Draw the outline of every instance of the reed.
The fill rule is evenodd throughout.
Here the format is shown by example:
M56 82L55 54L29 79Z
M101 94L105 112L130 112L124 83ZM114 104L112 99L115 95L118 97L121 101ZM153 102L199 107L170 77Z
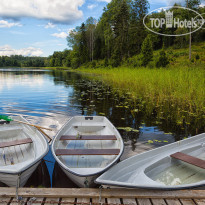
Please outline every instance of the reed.
M135 100L143 99L147 103L152 104L152 106L167 106L177 108L180 112L183 111L199 115L205 113L205 69L194 66L189 68L186 66L179 68L175 66L171 66L170 68L166 69L161 69L153 68L155 69L143 68L130 68L126 67L112 68L108 69L106 68L92 69L82 68L78 71L83 72L96 74L95 78L102 80L113 87L117 88L120 92L125 93L130 93L132 98Z

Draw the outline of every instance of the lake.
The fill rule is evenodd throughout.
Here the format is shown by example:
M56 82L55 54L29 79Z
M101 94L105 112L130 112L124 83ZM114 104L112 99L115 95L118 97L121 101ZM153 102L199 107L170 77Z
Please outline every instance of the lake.
M69 118L76 115L101 115L105 116L112 122L122 135L125 145L125 151L122 157L122 160L141 152L170 143L177 141L186 137L190 137L197 132L203 132L204 127L195 125L179 125L169 122L164 119L160 121L156 121L154 112L148 115L145 109L140 109L140 105L136 106L128 96L119 94L119 91L115 88L110 87L99 80L95 80L88 76L72 72L66 71L42 70L38 69L2 68L0 71L0 92L1 100L0 113L10 115L22 115L31 123L47 127L53 128L55 131L45 131L49 136L54 137L56 133ZM75 187L60 169L52 156L51 152L49 152L27 183L26 186L39 187Z

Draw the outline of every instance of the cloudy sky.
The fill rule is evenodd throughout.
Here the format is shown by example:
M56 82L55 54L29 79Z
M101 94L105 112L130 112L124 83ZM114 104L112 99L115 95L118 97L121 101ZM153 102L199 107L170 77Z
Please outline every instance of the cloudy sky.
M91 16L97 19L101 16L103 9L110 0L1 0L0 5L0 55L14 55L12 54L28 56L47 56L53 54L54 51L61 51L68 48L66 38L70 30L79 25L89 17ZM150 0L150 10L156 9L165 6L172 5L174 1L180 2L184 0Z

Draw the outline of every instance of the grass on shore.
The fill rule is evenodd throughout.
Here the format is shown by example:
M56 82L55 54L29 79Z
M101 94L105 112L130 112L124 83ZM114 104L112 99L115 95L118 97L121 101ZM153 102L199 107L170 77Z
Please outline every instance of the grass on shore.
M122 94L129 93L131 98L135 101L142 101L146 104L151 105L150 112L155 108L161 107L160 111L164 112L165 110L175 112L180 124L184 118L196 116L195 117L205 118L205 57L203 54L204 49L200 49L204 44L198 46L193 46L194 53L198 53L201 57L200 61L189 62L187 59L188 57L188 49L182 49L174 50L174 55L178 57L170 64L168 68L152 68L154 69L140 67L134 68L126 66L122 66L117 68L95 68L95 69L83 67L77 70L80 71L78 72L95 74L95 78L101 80L115 88L117 88Z

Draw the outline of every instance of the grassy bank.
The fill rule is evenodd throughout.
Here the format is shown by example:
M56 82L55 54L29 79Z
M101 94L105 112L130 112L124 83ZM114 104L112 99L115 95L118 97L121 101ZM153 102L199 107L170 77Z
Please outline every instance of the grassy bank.
M199 46L194 46L194 55L199 53L200 57L200 61L193 60L190 63L187 59L188 54L187 49L179 49L173 52L172 55L176 56L168 68L160 68L162 69L154 68L144 68L142 67L134 68L130 66L124 66L116 68L104 68L102 67L93 69L85 67L77 70L80 72L94 74L90 78L96 78L103 81L113 87L118 89L118 90L122 95L128 93L134 102L142 103L146 105L146 110L152 112L157 109L158 118L168 118L171 112L178 124L182 123L186 118L186 122L189 123L193 117L203 119L205 118L205 57L201 45Z

